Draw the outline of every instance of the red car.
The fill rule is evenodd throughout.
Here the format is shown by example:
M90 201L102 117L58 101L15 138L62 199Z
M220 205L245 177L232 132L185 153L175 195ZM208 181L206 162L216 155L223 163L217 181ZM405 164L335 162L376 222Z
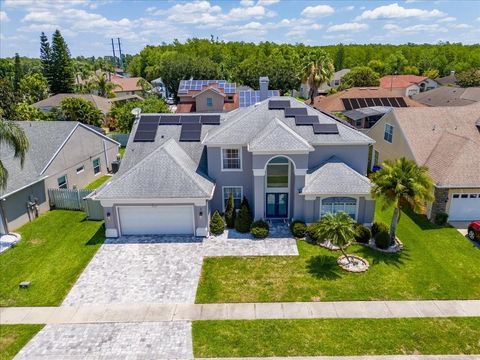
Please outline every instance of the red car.
M468 237L472 240L476 240L474 239L480 240L480 220L476 220L478 221L473 221L468 227L468 233L467 231Z

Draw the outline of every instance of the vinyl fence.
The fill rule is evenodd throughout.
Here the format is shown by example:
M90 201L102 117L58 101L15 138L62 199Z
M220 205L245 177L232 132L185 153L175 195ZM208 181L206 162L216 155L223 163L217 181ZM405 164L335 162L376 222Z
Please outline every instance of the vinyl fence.
M75 210L79 210L84 211L85 209L84 201L83 199L90 194L94 190L88 189L48 189L49 200L50 202L50 206L59 209Z

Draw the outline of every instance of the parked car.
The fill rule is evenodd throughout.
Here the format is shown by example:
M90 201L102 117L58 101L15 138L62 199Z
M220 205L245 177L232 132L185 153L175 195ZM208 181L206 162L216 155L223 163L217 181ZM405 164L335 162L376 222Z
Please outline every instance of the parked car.
M472 240L480 240L480 220L476 220L478 221L473 221L468 227L468 233L467 231L468 237Z

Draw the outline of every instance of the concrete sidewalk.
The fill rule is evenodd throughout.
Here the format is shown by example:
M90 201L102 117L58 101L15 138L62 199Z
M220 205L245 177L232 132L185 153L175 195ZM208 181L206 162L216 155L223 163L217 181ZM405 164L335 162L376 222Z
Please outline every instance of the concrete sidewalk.
M94 305L50 307L22 307L0 308L0 324L63 324L86 323L128 323L174 321L215 320L277 319L348 318L387 318L410 317L469 317L480 316L480 300L435 300L431 301L351 301L339 302L267 303L213 304L163 304L119 305Z

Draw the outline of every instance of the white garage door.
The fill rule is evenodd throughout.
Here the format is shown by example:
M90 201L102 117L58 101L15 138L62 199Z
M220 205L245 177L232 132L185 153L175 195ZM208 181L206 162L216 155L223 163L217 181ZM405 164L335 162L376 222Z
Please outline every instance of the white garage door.
M476 220L480 219L480 193L457 193L453 194L451 203L449 211L449 220L455 221L472 220Z
M129 206L119 207L119 214L121 230L122 235L141 235L164 234L180 234L191 235L194 233L193 214L193 207L188 205L184 206L168 206Z

